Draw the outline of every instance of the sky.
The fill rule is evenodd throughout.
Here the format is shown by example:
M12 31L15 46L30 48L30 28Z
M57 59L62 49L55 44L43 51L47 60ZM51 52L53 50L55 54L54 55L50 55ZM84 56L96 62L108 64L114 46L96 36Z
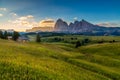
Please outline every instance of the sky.
M85 20L90 22L96 24L108 27L110 26L113 27L120 27L120 0L0 0L0 29L14 29L18 31L25 31L26 29L30 29L37 26L43 27L47 26L47 27L51 26L52 27L54 26L55 22L58 18L60 18L68 22L68 23L77 20L85 19Z

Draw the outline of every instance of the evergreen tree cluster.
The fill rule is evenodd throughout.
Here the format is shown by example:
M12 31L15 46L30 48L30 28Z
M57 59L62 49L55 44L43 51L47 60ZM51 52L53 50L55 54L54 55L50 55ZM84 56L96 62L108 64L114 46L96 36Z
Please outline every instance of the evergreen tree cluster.
M90 42L91 41L87 38L85 38L85 39L81 41L77 41L75 47L76 48L77 48Z
M20 35L19 32L14 31L13 33L12 33L5 31L4 32L0 30L0 38L3 39L8 39L8 36L11 36L14 41L16 41Z
M36 42L41 42L41 38L39 34L40 33L37 33L36 38Z

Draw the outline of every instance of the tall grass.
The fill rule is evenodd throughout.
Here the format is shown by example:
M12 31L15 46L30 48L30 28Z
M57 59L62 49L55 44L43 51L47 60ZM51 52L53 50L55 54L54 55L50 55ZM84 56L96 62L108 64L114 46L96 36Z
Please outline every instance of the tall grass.
M3 80L119 80L120 78L120 64L119 66L120 60L119 53L120 43L110 44L99 44L84 46L77 49L74 48L74 45L69 44L65 43L40 43L40 44L32 42L26 43L20 43L11 41L1 40L0 41L0 79Z

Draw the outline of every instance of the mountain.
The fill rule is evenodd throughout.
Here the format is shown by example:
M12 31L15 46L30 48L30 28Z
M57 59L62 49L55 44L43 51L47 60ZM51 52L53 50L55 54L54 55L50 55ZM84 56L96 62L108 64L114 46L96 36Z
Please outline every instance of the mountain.
M49 32L53 31L54 28L52 27L34 27L31 29L27 29L26 32L42 32L40 31L45 32Z
M98 34L102 35L107 34L120 34L120 27L107 27L96 25L93 24L83 19L80 21L76 21L73 23L71 22L68 26L67 22L63 21L62 19L58 19L56 22L54 29L54 31L59 32L63 32L78 33L83 33L94 34Z
M92 32L90 31L95 30L93 29L97 27L96 26L82 19L81 21L76 21L73 23L71 22L68 26L67 22L63 21L62 19L58 19L56 22L54 29L55 31L66 32L64 31L76 33L79 32Z
M74 32L90 32L96 27L94 25L84 20L80 21L76 21L72 24L69 25L71 31Z
M58 19L55 24L54 27L35 27L31 29L25 31L28 32L55 32L59 33L57 32L62 33L76 33L74 34L78 33L86 35L120 35L120 27L107 27L96 25L93 24L83 19L80 21L76 21L72 22L69 24L65 21L61 19Z
M58 31L63 32L68 31L69 26L68 26L67 22L63 21L62 19L58 19L56 22L54 29L54 31Z

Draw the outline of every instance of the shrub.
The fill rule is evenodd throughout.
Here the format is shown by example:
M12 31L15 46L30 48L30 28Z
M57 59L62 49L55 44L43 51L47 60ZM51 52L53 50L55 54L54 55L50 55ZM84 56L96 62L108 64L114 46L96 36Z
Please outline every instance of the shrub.
M77 48L81 46L81 42L79 41L77 41L76 44L75 48Z

